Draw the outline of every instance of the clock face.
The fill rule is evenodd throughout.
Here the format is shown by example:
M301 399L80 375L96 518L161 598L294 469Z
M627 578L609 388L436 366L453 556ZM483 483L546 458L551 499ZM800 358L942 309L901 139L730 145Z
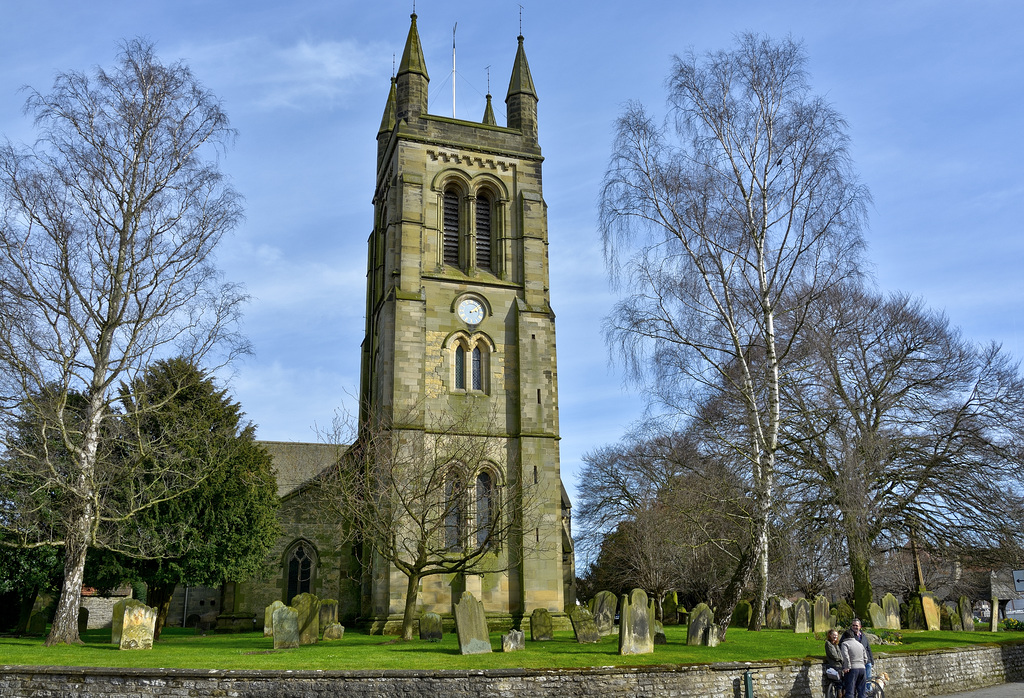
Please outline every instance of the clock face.
M483 306L477 299L467 298L460 302L457 308L457 314L466 323L472 325L478 324L484 319L485 313Z

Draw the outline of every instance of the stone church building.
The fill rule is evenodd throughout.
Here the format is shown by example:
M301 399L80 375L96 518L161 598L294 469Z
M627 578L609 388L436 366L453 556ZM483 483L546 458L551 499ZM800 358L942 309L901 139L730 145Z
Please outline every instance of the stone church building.
M497 125L489 96L480 122L428 114L428 77L414 13L400 65L392 81L379 131L373 226L368 241L366 327L361 351L360 424L387 423L398 444L434 437L439 425L459 414L463 438L487 443L478 462L465 463L466 516L487 517L501 493L531 491L529 499L508 494L503 512L517 521L502 545L490 552L489 571L427 576L419 588L419 609L448 615L463 590L480 598L494 626L508 626L540 607L558 614L575 601L573 549L569 525L569 501L560 479L555 324L549 296L547 212L542 190L542 157L538 139L537 95L520 35L506 98L507 125ZM377 631L395 631L405 607L406 577L388 562L357 545L338 545L338 527L327 521L313 494L319 475L338 461L339 448L320 444L262 442L275 459L283 534L272 554L263 579L228 583L220 596L219 626L245 629L262 626L264 606L305 591L338 600L342 622L367 622ZM170 617L193 618L188 607L179 607Z

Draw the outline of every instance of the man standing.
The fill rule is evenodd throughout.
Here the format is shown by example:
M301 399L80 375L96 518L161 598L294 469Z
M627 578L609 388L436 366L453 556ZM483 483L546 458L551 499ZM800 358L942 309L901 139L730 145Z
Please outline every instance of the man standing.
M865 671L867 656L866 650L857 638L847 633L841 643L840 648L843 670L843 685L845 698L865 698L866 686Z
M849 629L843 635L840 644L841 644L851 637L855 639L862 645L865 655L865 680L870 679L873 662L873 655L867 635L862 632L862 624L860 619L854 618Z

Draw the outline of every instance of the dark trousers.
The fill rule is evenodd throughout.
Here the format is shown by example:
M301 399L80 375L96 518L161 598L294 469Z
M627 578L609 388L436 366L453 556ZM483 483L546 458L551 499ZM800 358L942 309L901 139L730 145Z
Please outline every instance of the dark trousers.
M866 685L865 680L865 672L864 668L855 668L848 671L844 676L844 680L843 685L845 694L845 698L865 698Z

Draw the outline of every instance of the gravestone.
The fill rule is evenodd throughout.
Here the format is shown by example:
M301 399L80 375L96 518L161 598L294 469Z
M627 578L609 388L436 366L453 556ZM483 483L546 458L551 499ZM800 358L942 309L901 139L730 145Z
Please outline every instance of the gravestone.
M285 604L281 600L276 600L265 608L264 627L263 633L265 637L273 637L273 615L276 609L285 607Z
M793 626L794 611L792 603L788 605L782 605L782 628L792 628Z
M121 650L144 649L152 649L158 610L149 607L137 599L123 599L124 604L120 613L118 613L115 604L115 612L112 621L112 636L113 634L113 624L120 622L118 629L118 645Z
M614 623L617 605L617 598L611 591L599 591L594 598L592 611L595 623L601 635L606 636L613 633Z
M733 610L730 620L730 626L735 627L741 627L745 628L748 626L752 610L749 600L739 600Z
M882 599L882 608L886 621L885 625L881 627L893 630L901 630L900 613L900 605L893 594L887 592Z
M813 631L816 633L825 633L832 627L829 604L826 598L819 594L814 600L813 609Z
M489 653L492 651L485 614L482 602L474 597L472 593L467 591L462 593L461 598L455 606L455 622L460 651L462 655Z
M888 627L888 624L886 616L881 606L873 602L869 604L868 611L872 626L877 629L883 629Z
M962 619L959 613L958 604L950 602L946 604L947 614L944 613L944 619L948 614L948 619L951 630L955 632L962 632L963 628Z
M781 599L777 596L773 596L769 598L767 605L765 625L769 629L777 630L782 628L783 624L783 610L781 604Z
M687 629L687 646L694 646L707 645L709 632L714 626L714 615L710 608L705 604L701 603L691 610L689 616L689 621Z
M42 613L35 613L30 616L25 634L39 636L46 634L46 616Z
M287 649L298 648L300 644L299 621L299 613L295 608L283 605L274 609L272 621L274 631L273 633L274 649Z
M990 627L990 632L999 632L999 599L994 597L991 600Z
M511 629L508 634L501 635L502 652L510 652L525 649L525 635L521 630Z
M545 608L537 608L532 612L530 625L531 635L531 641L549 641L553 639L553 622L549 611Z
M319 618L318 620L320 629L325 629L330 625L338 622L338 601L331 599L321 599L319 602Z
M591 613L588 609L581 607L576 607L570 613L570 619L577 642L581 644L594 643L600 642L601 637Z
M420 639L432 642L437 642L443 639L443 623L440 615L433 612L426 612L421 615L419 625L419 635Z
M649 633L652 646L654 643L655 628L654 624L657 618L656 604L653 597L648 597L648 613L647 613Z
M925 628L930 631L937 631L941 629L941 616L939 607L936 599L934 593L926 591L921 591L920 595L925 623Z
M640 589L635 589L628 595L623 595L620 604L619 642L619 655L625 655L644 654L653 652L653 640L651 635L648 599L646 593Z
M927 627L922 604L922 598L918 595L913 595L910 599L907 605L907 628L910 630L925 630Z
M664 630L664 627L661 621L654 620L652 621L653 633L653 645L666 645L667 641Z
M298 612L298 624L300 644L305 645L315 644L319 637L319 602L316 596L310 593L302 593L293 597L290 606Z
M662 605L663 617L663 624L673 626L679 624L678 609L678 595L676 591L670 591L665 594Z
M973 632L974 630L973 611L971 603L966 596L961 596L958 603L958 611L961 619L962 627L965 632Z
M344 636L344 627L339 623L336 622L326 625L323 631L323 640L328 641L341 640Z
M83 606L79 608L78 623L77 621L79 636L83 635L88 629L89 617L89 609Z
M811 609L809 603L805 598L801 598L794 604L793 611L793 628L795 633L810 633L812 629Z

